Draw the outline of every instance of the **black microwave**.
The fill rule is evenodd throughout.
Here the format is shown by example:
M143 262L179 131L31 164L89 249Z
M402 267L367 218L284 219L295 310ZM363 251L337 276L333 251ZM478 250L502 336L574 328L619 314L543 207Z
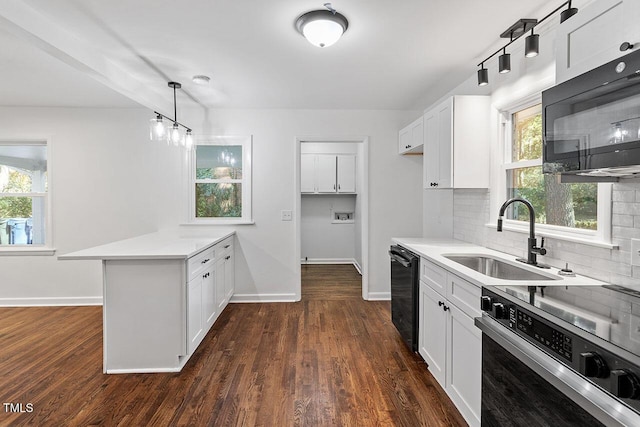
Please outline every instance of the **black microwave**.
M542 95L542 117L544 142L543 155L543 172L548 173L560 173L565 177L573 175L573 180L581 180L577 177L595 180L616 180L621 177L629 177L640 176L640 50L624 56L544 91Z

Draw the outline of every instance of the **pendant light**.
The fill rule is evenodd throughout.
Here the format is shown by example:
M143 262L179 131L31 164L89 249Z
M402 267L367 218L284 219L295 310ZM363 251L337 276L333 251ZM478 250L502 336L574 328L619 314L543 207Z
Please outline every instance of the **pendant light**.
M184 146L189 149L193 146L193 136L190 128L177 121L177 107L176 90L181 88L181 83L172 81L167 84L173 89L174 115L173 119L156 111L154 111L157 117L150 120L150 139L156 141L166 140L167 144L177 146L179 145ZM172 122L171 128L167 129L162 119L164 118ZM182 128L186 129L186 134L183 134Z
M339 13L331 7L331 3L325 3L326 10L316 10L308 12L298 17L295 23L296 29L312 44L322 48L330 46L336 43L341 37L348 27L348 21L345 16Z

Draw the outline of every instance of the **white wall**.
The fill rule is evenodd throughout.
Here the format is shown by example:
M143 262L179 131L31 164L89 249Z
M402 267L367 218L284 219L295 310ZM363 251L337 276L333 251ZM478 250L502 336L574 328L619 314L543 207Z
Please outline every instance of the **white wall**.
M397 131L417 113L392 111L232 110L215 110L204 114L198 111L186 112L183 121L190 124L197 132L210 135L253 135L253 207L254 225L236 226L238 243L237 264L237 293L244 300L274 300L291 298L299 281L299 261L295 255L295 223L280 221L280 210L294 209L295 187L296 136L368 136L370 145L369 163L370 213L369 222L370 292L389 293L389 265L387 251L392 237L422 235L421 177L421 157L397 155ZM147 109L110 109L22 108L2 107L0 111L0 139L44 137L51 140L51 188L54 241L58 254L69 252L162 229L174 228L182 222L183 184L182 154L179 149L147 141L147 124L152 115ZM101 267L98 261L59 261L53 256L0 256L0 303L27 302L96 302L101 297ZM215 226L182 226L180 231L183 235L204 234ZM404 207L401 220L397 218L398 206Z
M332 212L355 212L356 202L356 196L352 195L302 195L301 206L301 257L304 261L307 257L309 261L328 262L332 260L345 262L355 259L356 246L360 244L355 235L356 223L334 223L332 219Z
M0 140L34 138L49 140L49 180L53 222L53 241L57 255L153 231L158 228L159 211L157 201L163 198L164 176L161 172L169 168L168 147L159 147L148 142L146 123L150 117L148 110L138 109L13 108L1 107L0 112ZM0 255L0 304L77 303L100 303L102 291L102 269L99 261L58 261L56 256L14 256Z

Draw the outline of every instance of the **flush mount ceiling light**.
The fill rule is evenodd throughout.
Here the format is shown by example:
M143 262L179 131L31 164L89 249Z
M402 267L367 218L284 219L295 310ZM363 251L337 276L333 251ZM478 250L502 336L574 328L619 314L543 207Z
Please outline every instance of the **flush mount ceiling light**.
M208 85L210 81L210 77L205 75L195 75L192 77L192 81L197 84L200 85L204 86Z
M316 10L308 12L298 17L295 23L296 29L312 44L319 47L327 47L332 45L338 41L348 27L348 19L331 7L331 3L325 3L326 10Z
M156 141L166 140L167 144L172 144L176 146L180 145L190 149L193 145L193 139L192 130L188 127L177 121L176 89L181 89L181 84L177 82L168 82L168 86L173 89L174 113L174 117L173 119L156 111L153 112L157 117L150 120L150 139ZM167 130L164 125L163 118L164 118L172 122L171 128ZM182 131L181 127L187 131L184 135Z
M482 67L478 72L478 85L483 86L488 84L488 70L484 68L484 63L498 54L502 53L499 57L499 73L507 73L511 70L510 61L510 55L506 53L506 48L528 32L531 31L530 35L525 38L525 57L531 58L537 56L539 52L539 34L534 34L534 28L566 6L568 8L560 13L560 23L562 23L578 12L578 9L571 7L571 0L568 0L540 20L534 19L520 19L501 34L500 38L509 38L510 40L507 44L483 60L477 65Z

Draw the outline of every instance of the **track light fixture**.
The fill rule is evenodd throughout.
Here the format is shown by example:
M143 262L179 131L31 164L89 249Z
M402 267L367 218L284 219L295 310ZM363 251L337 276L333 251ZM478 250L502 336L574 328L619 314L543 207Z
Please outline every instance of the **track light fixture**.
M193 140L192 129L177 121L176 89L181 89L181 84L177 82L168 82L168 86L173 89L174 113L174 117L173 119L154 110L156 117L150 120L150 140L160 141L164 140L169 144L184 146L188 149L191 149L193 145ZM167 130L162 119L164 118L172 122L171 127ZM186 134L182 134L181 127L186 130Z
M528 58L537 56L539 53L539 34L534 34L534 30L532 27L530 35L526 37L525 42L525 57L529 57Z
M482 67L478 71L478 85L483 86L488 84L488 70L484 68L484 63L498 54L503 53L498 57L499 67L499 72L503 74L509 72L511 68L510 54L506 53L506 49L523 35L530 31L531 33L525 40L525 57L536 57L539 53L539 34L534 34L534 27L538 25L552 16L567 5L567 9L562 11L560 15L560 23L562 23L578 12L578 9L571 6L571 0L568 0L540 20L534 19L520 19L501 34L500 38L509 38L510 40L507 44L486 58L477 65Z
M506 53L506 46L503 50L503 54L499 56L499 73L503 74L507 73L511 71L511 66L510 57L511 55Z
M484 86L488 84L488 70L484 67L484 63L481 63L481 69L479 69L477 73L478 75L478 85L480 86Z

